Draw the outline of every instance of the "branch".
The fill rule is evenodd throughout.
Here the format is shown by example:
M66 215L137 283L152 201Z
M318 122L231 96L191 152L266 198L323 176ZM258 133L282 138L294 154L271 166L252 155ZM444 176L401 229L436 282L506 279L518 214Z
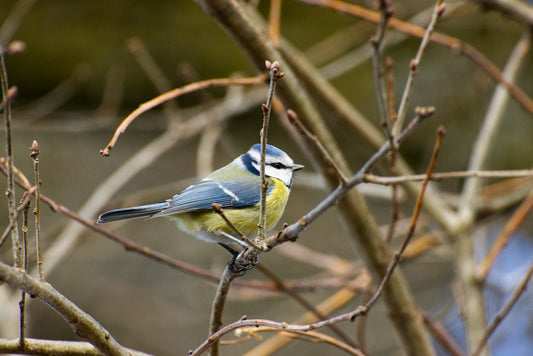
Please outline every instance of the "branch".
M431 176L431 180L438 181L449 179L470 178L514 178L533 177L533 170L527 169L525 170L516 170L482 171L453 171L449 172L435 173ZM421 181L425 179L425 174L410 175L402 176L383 177L368 173L364 175L364 182L367 183L378 184L387 186L412 181Z
M5 125L5 131L6 145L5 149L7 161L7 187L5 193L8 205L8 214L10 221L14 221L16 213L15 190L13 168L13 155L12 134L11 125L12 127L11 107L11 103L17 90L10 92L8 78L3 49L0 47L0 83L2 95L2 103ZM17 224L15 224L11 230L11 236L13 253L14 265L20 268L23 266L23 260L21 242Z
M404 88L399 106L397 115L394 126L392 129L392 135L395 136L401 132L407 111L407 106L410 100L414 81L415 74L417 73L422 57L428 45L431 34L434 32L437 21L443 13L445 9L445 7L442 0L437 0L434 9L430 22L425 31L414 59L411 60L409 68L409 75Z
M307 227L310 224L347 194L353 187L364 182L365 177L372 167L391 151L390 141L386 141L377 152L372 155L359 170L358 172L351 177L345 185L340 185L324 199L310 211L299 219L298 222L292 224L286 227L277 235L267 239L262 248L264 250L269 250L279 243L287 241L295 241L298 237ZM417 114L410 124L395 139L395 146L397 146L409 133L413 131L416 126L422 122L422 115L430 115L423 118L428 117L434 112L425 110L418 110Z
M486 324L482 286L482 281L476 273L476 268L474 260L474 240L469 232L464 230L470 226L476 214L476 200L481 183L479 179L471 179L466 182L461 193L458 212L459 218L454 230L449 232L454 242L454 248L458 267L457 269L462 292L462 304L460 308L464 314L467 338L469 347L472 348L478 344ZM474 145L468 166L468 170L479 170L484 166L497 129L509 97L503 86L499 85L495 90L481 129ZM512 82L517 74L523 59L529 49L530 41L529 31L526 31L511 54L505 67L503 75L508 82Z
M230 286L232 282L238 275L235 273L231 272L229 266L226 266L223 274L218 286L213 303L211 311L211 315L209 333L209 338L219 330L222 324L222 315L226 299ZM219 339L214 339L211 348L210 356L215 356L219 355Z
M12 287L23 290L32 296L41 300L53 309L67 321L75 333L92 344L104 354L123 355L129 355L128 351L121 346L93 317L83 311L55 289L49 284L45 282L41 282L27 274L25 271L11 267L4 263L0 262L0 282L6 283Z
M47 340L28 338L24 338L24 345L21 346L19 339L0 339L0 353L19 354L66 356L74 356L78 355L83 356L102 356L101 352L91 344L87 342L61 341L55 340ZM149 354L126 348L124 349L128 351L129 355L136 356L148 356Z
M511 237L522 224L525 220L533 208L533 189L526 198L520 205L505 225L481 263L478 268L478 275L480 280L485 280L494 262Z
M329 315L340 308L344 306L351 301L358 295L358 290L354 289L351 285L363 285L364 290L369 291L372 281L372 279L369 273L365 271L332 295L319 303L315 308L321 315ZM290 341L280 333L278 334L247 352L244 356L269 355L277 351L288 343ZM319 320L314 312L308 311L296 320L293 324L307 324L315 322ZM257 328L253 327L249 329L242 329L241 332L252 334L256 332Z
M525 290L530 279L533 274L533 263L532 263L526 275L518 286L510 299L507 303L495 316L484 332L477 346L471 356L476 356L480 354L486 345L489 338L492 333L500 323L508 314L520 297Z
M36 140L34 140L30 149L30 155L34 163L35 192L36 206L34 211L35 223L36 250L37 262L40 280L44 283L45 279L43 268L41 248L40 229L40 204L41 200L40 193L40 189L41 181L40 183L39 164L39 157L40 151L39 146Z
M221 280L219 276L207 270L175 259L169 256L143 245L138 244L131 240L107 229L101 225L95 224L93 220L86 219L71 210L48 197L41 194L41 201L48 205L52 211L59 213L76 222L82 226L90 229L102 235L123 246L125 250L134 252L168 266L181 271L201 278L211 282L217 283ZM278 291L281 289L275 283L255 280L235 280L234 285L241 287L257 289L269 291ZM288 287L296 291L310 291L319 288L337 288L338 284L320 283L314 281L307 283L299 281L286 282ZM35 187L31 186L24 176L14 182L27 191L25 200L19 206L18 210L22 211L23 207L30 198L35 192ZM5 158L0 158L0 171L5 174ZM14 171L18 171L14 165ZM10 232L4 232L5 236Z
M284 73L280 71L280 66L277 61L273 62L266 61L266 67L269 73L269 89L266 104L262 104L263 119L263 123L260 136L261 150L260 175L260 206L258 226L258 235L256 239L257 242L264 240L266 232L267 215L266 208L266 198L269 180L266 179L265 174L265 164L266 148L268 137L268 132L270 116L276 88L277 81L283 77Z
M114 147L120 136L137 117L149 110L170 100L191 92L217 86L242 85L256 85L261 83L265 80L265 75L258 75L260 76L245 78L225 78L205 80L189 84L179 88L174 89L158 96L144 103L140 104L138 108L128 115L122 122L116 130L112 138L106 147L99 152L104 156L110 156L110 150Z
M476 64L498 83L502 85L508 90L510 95L529 113L533 113L533 100L521 89L513 83L505 79L498 67L487 58L480 52L468 44L454 37L436 32L430 38L431 41L447 47L464 55ZM298 0L304 3L330 8L343 13L347 13L374 23L379 23L379 13L367 9L357 5L335 0ZM424 28L392 17L389 22L389 27L393 28L414 37L422 38L425 32Z

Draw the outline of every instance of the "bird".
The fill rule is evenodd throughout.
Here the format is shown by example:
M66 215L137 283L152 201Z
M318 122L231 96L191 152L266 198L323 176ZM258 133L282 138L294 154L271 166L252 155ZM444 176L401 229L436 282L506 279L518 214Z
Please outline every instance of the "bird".
M254 144L247 152L239 156L227 165L212 172L204 178L163 202L107 211L98 217L97 224L123 220L142 218L169 217L177 223L178 227L204 241L218 243L236 257L239 252L233 247L249 247L246 243L236 236L234 231L213 208L213 204L220 206L228 220L243 234L249 238L257 237L259 220L261 180L260 176L261 144ZM265 153L265 178L268 182L266 194L266 232L272 230L279 221L285 209L296 172L305 166L296 163L282 150L267 143Z

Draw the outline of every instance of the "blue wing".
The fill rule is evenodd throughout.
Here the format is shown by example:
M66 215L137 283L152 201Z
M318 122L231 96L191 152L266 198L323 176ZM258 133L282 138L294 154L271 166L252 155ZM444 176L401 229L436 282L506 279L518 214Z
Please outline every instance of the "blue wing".
M161 216L203 210L211 210L213 203L219 204L223 208L244 208L254 206L258 204L260 199L260 192L259 177L256 179L244 179L246 180L235 179L230 183L220 183L210 179L205 179L187 188L167 201L168 205L154 216Z

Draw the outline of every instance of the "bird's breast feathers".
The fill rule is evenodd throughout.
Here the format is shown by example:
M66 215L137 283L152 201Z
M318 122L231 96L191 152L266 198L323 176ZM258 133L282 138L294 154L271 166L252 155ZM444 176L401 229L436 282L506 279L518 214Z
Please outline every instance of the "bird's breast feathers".
M205 208L200 210L181 212L173 216L177 220L180 227L184 230L207 240L216 240L213 235L219 230L235 235L234 231L229 227L221 217L212 210L211 205L213 201L208 204L204 204ZM257 236L259 216L259 193L257 185L256 187L257 196L252 197L248 195L248 203L254 203L247 206L240 207L239 204L235 204L236 200L234 196L233 204L227 205L222 204L225 216L244 234L249 237ZM289 195L289 190L280 180L273 178L269 178L269 185L266 202L267 207L266 211L267 217L267 231L271 230L279 221L284 211ZM238 196L239 200L244 200L244 197ZM227 198L224 201L228 202L232 200ZM233 194L225 194L230 197ZM224 189L231 189L227 187Z

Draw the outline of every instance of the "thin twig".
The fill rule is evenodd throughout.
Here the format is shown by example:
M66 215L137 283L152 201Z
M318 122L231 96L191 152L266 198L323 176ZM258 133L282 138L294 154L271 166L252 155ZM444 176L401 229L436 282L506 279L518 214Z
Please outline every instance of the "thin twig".
M480 280L485 280L496 259L514 233L523 223L533 208L533 190L532 190L507 222L502 230L492 245L490 249L479 266L477 276L478 274Z
M280 290L284 292L292 298L301 305L305 307L309 312L315 315L318 320L322 320L326 319L326 315L323 314L316 308L310 303L294 291L289 289L281 279L269 269L262 264L258 264L257 267L262 273L279 286ZM332 332L349 345L353 347L357 346L355 342L345 333L335 325L330 325L329 327Z
M437 181L448 179L473 178L473 177L488 178L516 178L529 177L533 176L533 170L527 169L525 170L516 170L482 171L455 171L438 173L434 173L430 180ZM410 181L421 181L425 178L425 174L408 175L404 176L382 177L369 173L364 175L364 182L367 183L386 185L385 186L404 183Z
M324 161L334 170L340 181L341 186L347 184L348 178L344 174L340 168L327 151L318 138L309 131L303 124L299 119L295 111L289 109L287 112L288 118L290 123L297 128L298 132L306 138L309 142L313 144L320 153Z
M254 248L255 250L260 251L260 248L252 241L245 236L227 217L224 213L222 208L220 204L212 203L212 207L215 213L219 215L225 222L236 234L239 239L245 243L250 247Z
M346 185L340 185L326 197L317 205L296 222L286 227L279 233L271 238L266 239L263 246L263 250L268 250L281 243L287 241L294 241L298 238L299 234L305 230L309 224L315 220L340 199L352 188L357 185L363 183L366 175L383 157L391 151L390 142L386 141L379 150L374 153L363 165L348 181ZM433 114L433 110L426 108L417 110L415 117L395 139L396 145L413 131L416 126L423 122L423 119L429 117Z
M387 92L383 88L383 76L382 53L382 46L384 37L389 19L393 16L393 10L391 4L388 0L381 0L376 3L380 14L380 19L376 30L376 34L371 38L370 42L374 49L372 59L372 63L374 80L378 110L380 118L380 124L384 131L385 135L392 142L391 131L389 125L391 121L389 117L386 102L387 104Z
M14 97L10 97L8 77L3 50L0 46L0 83L2 94L3 110L5 125L6 145L5 149L7 161L7 187L5 192L8 203L8 214L10 221L14 221L17 209L15 199L16 199L13 169L13 159L12 132L11 102ZM18 226L15 224L11 230L12 247L13 251L14 265L20 268L23 266L22 249ZM11 92L12 96L17 92Z
M387 92L387 104L388 116L390 120L390 126L392 127L395 123L397 118L397 114L395 108L395 99L394 84L393 63L393 59L389 56L385 56L385 73Z
M359 292L349 286L354 284L361 285L366 285L363 289L368 291L372 283L370 273L366 272L362 273L341 289L319 303L315 307L322 315L328 315L349 303ZM278 334L260 344L247 352L244 356L269 355L274 353L290 342L283 334L279 333ZM308 324L317 321L316 315L308 311L296 320L293 324ZM239 329L241 334L255 334L259 329L255 327Z
M0 338L0 353L17 354L43 355L66 356L100 356L103 354L89 342L71 341L49 340L26 338L23 349L19 343L19 339L8 339ZM142 352L125 348L131 356L150 356L150 355Z
M27 248L28 234L28 213L30 206L31 200L25 198L32 195L27 192L25 192L23 211L22 235L23 237L23 268L26 272L28 268ZM21 290L21 299L19 303L20 314L19 327L19 342L22 348L24 348L25 342L25 323L26 301L26 292L23 290Z
M509 100L509 94L503 85L499 84L495 90L485 116L483 124L479 132L473 148L468 166L468 170L479 170L483 168L488 157L491 147L493 147L494 138L497 132L502 119L505 108ZM507 81L513 82L530 47L531 36L528 28L519 40L510 56L502 74ZM479 179L473 179L466 182L461 193L461 197L459 213L463 225L467 226L473 218L475 214L475 201L481 182Z
M37 263L39 274L40 279L43 283L45 279L43 268L43 265L41 249L40 222L40 186L41 184L39 170L39 157L40 151L39 146L36 140L34 140L30 149L30 155L33 161L34 165L35 190L36 206L34 211L35 227L36 247Z
M395 108L394 81L393 68L393 62L392 57L388 56L385 59L385 71L386 87L387 109L389 122L388 125L389 128L395 125L397 118L397 114ZM391 194L391 218L385 239L386 242L390 242L393 238L397 222L399 218L400 214L398 196L398 185L393 184ZM394 146L391 141L391 147L393 147L390 154L390 172L395 175L399 175L396 163L398 148ZM388 137L390 141L392 137L389 129Z
M486 315L482 288L483 284L476 272L477 272L474 260L474 240L466 229L470 227L476 215L477 209L476 201L481 183L480 179L471 179L466 182L461 193L459 203L458 218L453 231L449 231L451 236L454 240L454 252L456 257L458 275L461 287L462 297L460 308L464 315L467 343L471 349L481 341L486 323ZM468 165L468 170L478 170L483 168L488 157L489 150L493 143L495 134L509 97L508 93L500 83L495 90L482 125L472 151ZM508 82L513 82L529 49L530 43L529 29L527 30L515 47L507 62L502 75ZM484 356L489 354L485 351Z
M303 332L297 331L283 331L278 328L268 327L260 327L254 332L269 332L273 331L278 333L277 334L290 339L297 339L314 343L326 343L335 347L341 350L350 355L359 356L365 356L365 353L360 349L351 345L338 340L328 335L314 331L307 331ZM247 356L250 354L245 354Z
M452 356L465 356L465 355L457 341L449 333L447 329L439 323L430 319L425 313L421 312L423 319L424 323L433 336L439 343L445 347L447 352Z
M284 73L280 71L280 66L277 61L273 62L266 61L265 65L269 73L270 82L269 83L269 89L266 104L262 104L263 122L260 136L261 150L260 175L260 180L261 184L260 189L260 208L258 226L258 235L256 239L257 242L261 242L265 238L267 225L266 227L267 218L266 205L266 198L269 181L265 178L265 165L266 147L268 139L268 132L270 116L275 93L275 90L278 79L283 77Z
M27 191L28 194L24 196L22 201L20 205L16 209L15 215L11 218L9 223L5 230L0 238L0 247L12 231L17 225L17 221L18 217L28 203L33 193L34 195L35 187L29 187ZM5 166L1 167L3 173L6 173Z
M509 301L503 307L495 316L486 329L481 338L477 346L471 356L476 356L480 354L486 345L489 338L494 331L501 322L508 314L516 303L525 290L530 279L533 273L533 262L531 265L526 275L521 282L517 287Z
M421 210L424 195L431 176L435 168L437 159L445 132L444 127L440 126L437 133L437 138L432 156L426 173L426 177L423 182L418 196L416 201L407 235L398 251L394 255L393 259L389 266L376 291L365 305L360 309L359 307L353 314L351 320L362 314L366 314L371 308L380 296L382 291L397 265L399 264L402 255L414 234Z
M409 68L409 75L407 80L405 86L399 106L397 116L394 127L392 129L393 136L398 135L402 129L404 120L405 120L408 105L410 100L413 87L415 74L417 73L420 62L429 42L430 36L434 31L437 21L444 11L444 6L441 0L437 0L430 22L425 31L414 59L411 60Z
M429 40L442 45L459 52L471 60L497 82L504 86L518 103L529 113L533 113L533 100L520 88L513 83L505 79L497 66L475 48L464 42L456 38L436 32L434 32ZM337 0L298 0L304 3L330 8L340 12L347 13L374 23L379 23L379 13L354 4L352 4ZM424 36L425 30L424 28L392 17L389 22L390 27L409 35L420 38Z
M125 118L116 130L112 138L106 147L100 151L103 156L110 156L110 150L114 147L120 136L136 118L145 112L153 108L179 96L199 90L218 86L241 85L256 85L262 83L266 76L263 74L255 77L241 78L225 78L205 80L189 84L179 88L174 89L158 96L142 104Z

